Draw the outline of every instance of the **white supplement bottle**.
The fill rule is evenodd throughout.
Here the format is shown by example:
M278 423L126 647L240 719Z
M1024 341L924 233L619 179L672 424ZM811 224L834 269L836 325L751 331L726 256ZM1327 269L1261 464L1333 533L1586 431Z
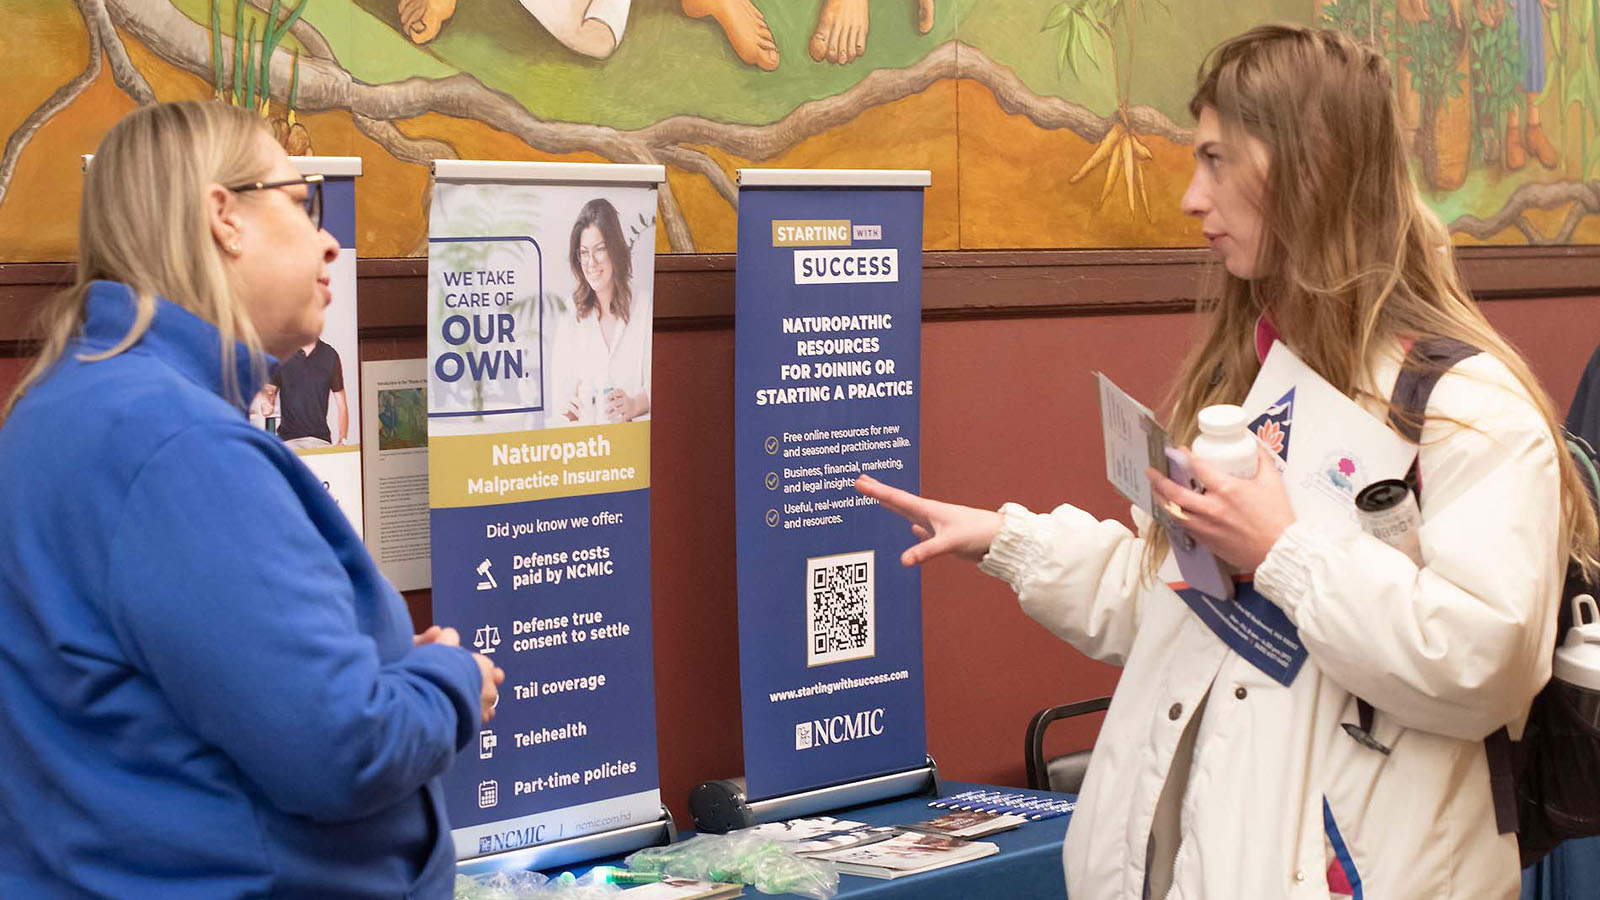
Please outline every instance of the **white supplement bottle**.
M1199 434L1193 442L1190 451L1194 457L1201 459L1231 476L1239 478L1254 478L1258 467L1258 442L1249 430L1247 414L1240 406L1229 404L1207 406L1198 413Z

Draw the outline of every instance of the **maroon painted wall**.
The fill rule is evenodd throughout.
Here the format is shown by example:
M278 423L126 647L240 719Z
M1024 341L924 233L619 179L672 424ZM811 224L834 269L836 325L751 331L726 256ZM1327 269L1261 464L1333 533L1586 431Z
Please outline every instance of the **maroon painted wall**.
M1157 404L1190 336L1192 317L1180 314L961 320L926 324L923 343L922 464L926 494L988 508L1012 499L1042 510L1069 499L1100 516L1126 517L1126 508L1105 482L1092 371L1103 370L1137 397ZM663 331L656 341L654 453L653 588L662 795L681 821L686 821L686 792L701 779L738 774L743 767L739 728L732 510L732 331ZM948 778L1017 785L1023 782L1022 739L1027 720L1039 708L1110 692L1117 670L1088 660L1021 615L1008 588L961 561L931 563L924 573L925 665L930 749ZM1569 403L1584 365L1600 337L1600 297L1494 301L1485 305L1491 319L1523 350L1562 410ZM363 359L415 357L424 350L421 338L364 340ZM1065 732L1056 750L1089 744L1096 722ZM0 390L10 391L21 362L0 357ZM427 592L408 597L421 624L429 618Z
M926 324L923 343L922 464L925 494L987 508L1013 499L1040 511L1070 500L1100 516L1127 518L1126 506L1105 482L1093 372L1100 369L1147 403L1158 403L1189 338L1194 319L1186 314L963 321ZM664 798L681 817L688 791L697 781L742 771L738 718L732 511L732 333L670 332L657 336L653 551L660 758ZM1008 587L961 560L930 563L924 572L925 669L930 750L950 778L1014 785L1023 784L1022 741L1028 718L1042 707L1109 693L1118 670L1087 659L1021 614ZM1584 365L1600 337L1600 298L1498 301L1487 305L1491 319L1527 354L1562 410L1569 403ZM1063 732L1053 751L1089 745L1098 722Z

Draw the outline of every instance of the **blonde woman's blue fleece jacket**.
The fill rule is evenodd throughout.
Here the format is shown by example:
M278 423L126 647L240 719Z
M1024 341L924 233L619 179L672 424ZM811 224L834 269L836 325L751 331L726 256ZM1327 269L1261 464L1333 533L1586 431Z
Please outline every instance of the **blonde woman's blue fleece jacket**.
M408 612L321 483L279 440L251 426L239 406L225 399L218 329L163 299L147 334L126 352L95 363L77 357L114 346L135 320L132 292L102 281L91 288L84 331L53 370L24 396L0 434L0 898L444 898L450 896L455 863L438 778L477 729L480 675L468 651L441 645L413 647ZM238 375L246 400L256 387L241 345Z

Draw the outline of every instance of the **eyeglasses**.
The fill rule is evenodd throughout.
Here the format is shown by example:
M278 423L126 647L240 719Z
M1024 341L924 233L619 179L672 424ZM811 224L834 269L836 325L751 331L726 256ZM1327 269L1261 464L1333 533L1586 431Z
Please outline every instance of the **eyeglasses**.
M319 173L294 179L271 182L258 182L228 187L227 190L237 193L271 189L280 189L304 184L308 190L303 202L305 211L314 228L320 229L322 225L323 206L322 199L322 191L324 176Z

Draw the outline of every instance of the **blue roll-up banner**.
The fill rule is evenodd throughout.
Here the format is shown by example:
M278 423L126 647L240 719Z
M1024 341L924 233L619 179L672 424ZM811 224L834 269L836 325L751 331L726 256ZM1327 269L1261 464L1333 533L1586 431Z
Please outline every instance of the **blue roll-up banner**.
M814 171L745 169L741 176L736 287L735 405L738 613L746 789L754 800L920 767L926 763L920 573L898 562L908 540L904 522L853 491L854 478L864 473L903 489L918 491L923 188L931 182L927 171Z
M361 435L358 338L355 182L362 169L360 157L290 157L301 175L323 175L323 227L337 239L341 251L330 267L332 301L325 312L323 331L317 340L280 360L267 385L253 398L249 411L253 423L275 432L322 481L360 536L363 528L360 440Z
M655 821L660 817L652 663L649 526L652 309L656 192L663 167L440 160L430 215L428 330L429 479L434 621L458 629L464 645L487 655L507 672L496 714L445 776L447 799L458 858L463 859Z
M357 263L355 220L355 180L363 171L360 157L289 157L301 176L322 175L323 208L322 225L338 242L341 251L330 266L331 302L324 315L324 328L316 341L277 362L266 385L252 398L247 411L251 422L278 435L322 482L360 537L364 534L360 444L361 431L358 340ZM93 153L81 156L85 173L93 158Z

